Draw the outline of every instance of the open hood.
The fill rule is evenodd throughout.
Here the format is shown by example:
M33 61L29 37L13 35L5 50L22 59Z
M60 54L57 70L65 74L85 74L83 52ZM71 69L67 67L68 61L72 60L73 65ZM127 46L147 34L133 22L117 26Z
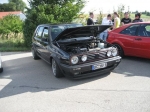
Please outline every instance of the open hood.
M74 36L75 35L86 35L93 36L91 35L96 36L98 36L96 35L104 31L110 27L112 26L110 25L96 25L94 26L85 26L81 27L69 28L66 29L57 36L54 40L55 41L57 41L61 39L66 39Z

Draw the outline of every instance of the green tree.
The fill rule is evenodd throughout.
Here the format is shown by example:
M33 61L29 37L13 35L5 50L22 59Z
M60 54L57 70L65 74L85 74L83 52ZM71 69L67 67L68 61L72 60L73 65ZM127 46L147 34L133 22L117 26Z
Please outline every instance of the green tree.
M101 24L103 19L103 15L104 15L102 11L100 11L100 12L97 19L98 21L97 20L98 24Z
M122 5L118 6L118 13L120 17L121 20L124 16L125 5L120 4ZM128 10L129 10L129 9L128 8Z
M15 11L16 9L16 7L14 3L3 3L5 4L0 4L0 10L1 12L10 11Z
M24 28L23 32L24 31L25 42L27 46L31 45L31 38L34 31L37 26L37 25L47 23L67 23L72 22L72 20L76 18L81 10L84 6L85 1L83 0L29 0L30 8L27 8L26 15L27 19L25 21Z
M26 4L21 0L9 0L9 4L13 4L11 3L15 4L17 12L18 11L24 11L24 10L26 6Z
M0 4L0 10L1 12L12 11L24 11L24 10L26 6L26 4L21 0L9 0L9 3Z
M0 30L0 34L6 34L7 36L11 33L14 33L15 35L21 32L22 32L23 21L21 20L20 19L18 16L14 15L10 15L6 16L2 19L0 19L0 27L1 25Z

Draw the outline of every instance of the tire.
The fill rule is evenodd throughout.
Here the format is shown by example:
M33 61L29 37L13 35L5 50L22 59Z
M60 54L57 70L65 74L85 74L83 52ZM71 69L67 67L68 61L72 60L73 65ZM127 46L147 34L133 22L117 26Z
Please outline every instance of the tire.
M0 68L0 73L2 73L3 72L3 68Z
M119 55L122 57L124 57L124 52L121 46L117 44L112 44L116 46L119 52Z
M32 56L34 60L40 59L40 58L37 54L33 47L32 46L31 53L32 51Z
M52 64L51 65L53 74L56 78L60 78L64 76L63 75L58 65L54 59L52 59Z

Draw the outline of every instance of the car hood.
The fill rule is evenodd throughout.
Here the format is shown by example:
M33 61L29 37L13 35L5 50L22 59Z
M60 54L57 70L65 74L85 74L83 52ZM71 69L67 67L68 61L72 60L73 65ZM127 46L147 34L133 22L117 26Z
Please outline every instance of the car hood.
M72 28L68 28L66 29L57 36L54 40L55 41L66 39L69 37L70 38L69 36L74 36L72 35L80 34L85 35L83 34L88 35L88 34L91 35L93 34L96 35L104 31L110 27L112 26L110 25L95 25L93 26L85 26Z

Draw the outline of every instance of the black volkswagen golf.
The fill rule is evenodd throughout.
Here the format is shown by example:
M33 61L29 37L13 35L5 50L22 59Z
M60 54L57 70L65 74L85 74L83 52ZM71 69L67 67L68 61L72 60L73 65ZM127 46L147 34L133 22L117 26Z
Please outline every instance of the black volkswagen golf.
M80 24L59 24L55 25L47 24L42 24L44 25L39 25L35 31L34 36L33 34L32 53L33 57L35 60L40 58L47 62L47 63L51 64L53 75L58 78L64 76L75 79L85 78L86 77L90 77L107 73L111 73L110 72L117 67L121 60L121 58L118 54L118 50L112 45L98 38L99 33L103 32L105 30L111 26L107 25L87 26L83 26Z

